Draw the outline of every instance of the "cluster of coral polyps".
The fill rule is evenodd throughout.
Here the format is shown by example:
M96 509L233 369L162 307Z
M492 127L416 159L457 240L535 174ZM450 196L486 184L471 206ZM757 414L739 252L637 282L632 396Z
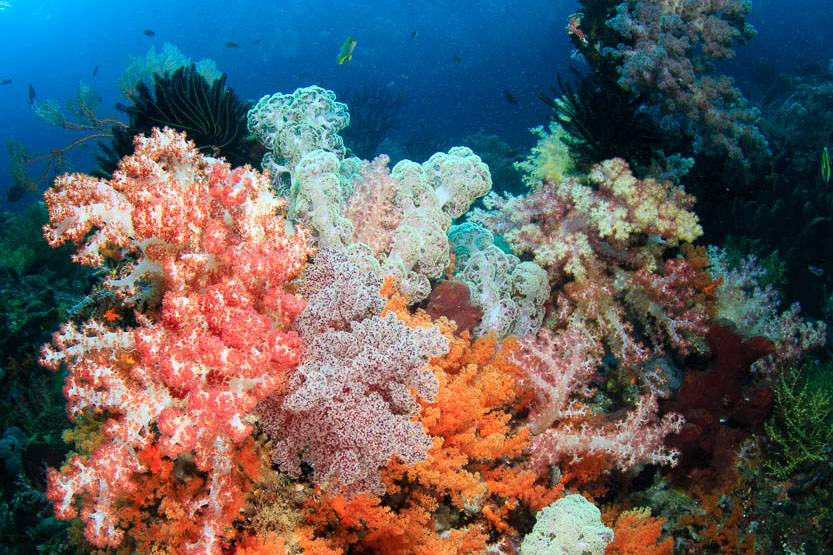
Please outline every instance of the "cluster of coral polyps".
M493 197L473 218L502 235L516 255L530 254L541 266L502 252L491 233L478 226L449 226L490 183L487 167L469 150L460 148L387 171L385 158L361 164L353 190L393 232L374 249L359 238L382 238L361 228L360 208L347 196L338 210L321 210L330 218L312 217L316 178L337 186L338 172L307 173L327 152L305 155L293 171L293 216L314 223L315 231L284 219L285 201L275 196L267 175L201 155L184 135L165 129L135 140L136 152L123 160L110 181L77 174L61 176L45 195L50 221L44 231L51 245L74 241L79 263L111 268L102 284L118 313L108 310L83 322L67 322L42 349L42 363L67 372L65 391L76 447L61 470L48 470L48 495L60 519L80 518L90 545L127 551L182 553L442 553L529 552L543 545L566 552L630 553L627 546L642 545L652 553L670 553L670 542L660 539L662 521L643 508L607 517L603 525L596 507L570 494L600 495L610 487L609 474L676 462L678 454L666 441L684 425L680 415L657 408L671 388L672 364L661 355L703 353L712 293L733 299L730 276L716 283L701 260L668 255L669 247L693 240L700 232L689 195L671 183L636 179L621 159L600 164L585 178L546 179L524 197ZM424 295L444 289L444 301L428 296L428 313L415 308L407 272L381 273L367 255L420 259L426 239L413 230L423 209L444 223L435 234L445 267L420 275ZM350 240L326 245L327 222L352 219ZM685 430L673 443L684 451L710 430ZM595 403L601 396L623 410L607 413ZM477 337L455 328L463 314ZM450 264L447 232L451 231L457 266ZM633 394L610 393L613 382L631 388ZM700 405L695 399L679 409L695 415ZM601 371L612 357L618 365L613 374ZM550 538L552 528L575 531Z
M312 250L306 230L287 235L280 211L285 203L271 195L267 180L251 168L230 169L227 163L202 156L184 136L167 129L136 140L136 154L124 159L110 182L76 174L62 176L45 195L51 221L45 231L52 245L72 240L80 245L78 261L101 266L102 252L117 246L132 261L122 269L123 276L108 278L108 284L127 299L161 296L161 307L152 313L136 313L137 326L119 329L93 319L79 326L67 322L43 350L42 363L54 368L65 362L68 372L65 389L70 417L77 421L85 412L102 415L97 444L72 457L61 471L50 470L48 498L54 501L59 518L71 517L78 513L77 497L89 542L100 547L115 547L121 544L124 528L139 525L138 511L149 503L146 484L164 476L147 459L153 451L174 462L188 458L204 484L181 501L182 531L191 531L180 544L184 552L219 553L218 543L244 502L252 468L242 468L237 457L252 446L246 441L253 429L246 416L259 401L284 389L290 372L300 362L300 339L289 327L305 303L284 290L287 282L296 278ZM161 492L174 484L156 483Z

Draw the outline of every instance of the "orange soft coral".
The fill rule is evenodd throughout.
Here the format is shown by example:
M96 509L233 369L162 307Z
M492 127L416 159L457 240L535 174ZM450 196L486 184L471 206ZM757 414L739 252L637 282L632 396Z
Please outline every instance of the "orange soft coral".
M700 507L690 513L679 517L678 524L697 531L697 538L690 547L698 552L734 553L748 555L754 553L754 536L746 527L746 512L751 503L745 481L741 480L727 481L725 489L716 488L708 493L696 485L688 492L699 502Z
M671 538L662 539L662 527L666 520L660 517L651 517L649 508L645 507L622 512L619 516L614 527L614 540L607 547L605 551L606 555L671 555L673 543Z
M192 458L182 456L175 461L163 456L157 445L151 444L136 454L148 472L135 475L132 481L135 485L133 494L122 499L118 511L119 524L128 531L126 535L126 544L141 553L179 553L178 546L194 541L199 535L198 522L194 520L191 507L194 499L204 492L206 485L204 478L197 473ZM245 500L245 494L250 490L260 471L260 452L252 438L248 438L243 444L236 448L232 458L237 462L233 476L240 493L234 499L229 498L223 510L224 521L231 522L238 513ZM230 528L227 532L228 539L232 538L233 532Z
M433 322L422 310L412 314L402 296L394 295L386 308L411 327L437 327L449 341L449 352L431 360L431 368L440 386L433 401L421 399L420 423L433 440L426 459L411 466L396 458L381 472L387 493L383 500L366 494L350 499L320 495L310 499L306 522L295 530L305 551L315 555L329 555L356 551L386 554L457 554L486 552L488 543L517 540L516 526L519 513L534 513L561 496L562 487L550 488L536 482L536 475L523 469L523 451L529 444L529 429L511 425L512 409L517 404L516 369L507 359L506 351L514 348L510 342L500 346L492 336L472 341L468 332L455 336L454 324L443 318Z
M246 536L238 545L233 555L285 555L286 551L284 547L284 541L280 538L274 535L269 535L265 537L251 536Z
M586 496L591 496L595 498L601 497L606 494L610 486L607 482L611 469L615 466L611 456L604 453L599 453L565 461L561 465L562 475L561 482L568 488L572 490L579 490Z
M448 534L438 534L431 514L437 505L432 496L414 492L397 510L382 504L380 499L369 494L362 494L348 501L341 495L332 498L324 494L309 501L307 523L295 530L300 537L299 544L308 555L335 555L351 552L357 548L361 552L376 553L388 555L451 555L481 552L485 549L486 536L476 526L466 530L455 530Z
M527 427L515 428L510 423L510 410L517 400L515 380L516 368L506 356L515 346L510 341L500 345L491 337L480 338L472 342L468 334L453 336L453 329L443 318L433 323L440 326L449 341L449 353L431 361L440 386L434 402L422 402L421 422L435 440L425 461L409 467L396 463L388 467L388 483L391 488L403 480L449 497L453 506L458 510L470 513L482 512L488 526L501 532L514 533L508 521L512 512L521 504L536 512L560 496L560 488L552 489L536 483L536 476L521 467L522 451L528 446L530 435ZM397 311L398 316L413 325L424 325L427 317L422 312L412 316L403 309L403 304L394 298L387 309Z

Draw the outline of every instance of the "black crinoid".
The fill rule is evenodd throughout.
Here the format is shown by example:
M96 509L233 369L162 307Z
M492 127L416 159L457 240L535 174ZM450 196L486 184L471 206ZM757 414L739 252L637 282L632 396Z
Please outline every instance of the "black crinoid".
M128 128L114 127L112 131L114 138L110 144L101 146L102 152L97 156L99 176L111 176L121 158L133 153L133 138L140 133L148 135L154 127L167 126L186 133L188 138L196 144L199 150L210 156L223 157L233 166L248 164L258 167L262 153L258 150L256 141L250 138L247 129L246 115L251 106L251 102L242 102L235 92L226 85L226 74L211 82L198 72L194 64L182 67L171 73L154 75L153 91L143 82L138 83L132 105L126 106L117 103L118 109L129 115Z
M584 75L573 69L576 79L575 85L565 82L558 76L559 92L552 87L553 97L542 93L539 98L554 110L552 116L562 127L566 133L566 140L571 156L579 169L586 170L593 164L614 157L624 158L634 167L647 166L660 155L661 133L653 118L645 110L638 97L624 90L614 81L592 74Z

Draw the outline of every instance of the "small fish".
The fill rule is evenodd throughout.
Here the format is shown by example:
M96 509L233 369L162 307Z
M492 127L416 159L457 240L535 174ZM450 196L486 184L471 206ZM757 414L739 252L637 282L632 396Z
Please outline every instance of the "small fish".
M150 29L145 29L143 32L143 34L149 37L154 37L156 34L154 30Z
M824 273L824 269L822 268L811 265L809 265L807 269L811 272L810 273L817 277L822 277Z
M829 152L828 147L825 146L822 153L821 166L821 173L826 185L829 184L831 176L831 164Z
M10 202L16 202L22 198L26 191L21 185L15 185L7 190L7 200Z
M462 62L462 58L458 56L454 56L453 59L454 62L456 63L460 63Z
M508 89L504 89L503 92L503 96L507 102L514 104L518 104L518 100Z
M348 36L344 41L340 47L337 59L339 65L343 64L346 61L352 60L352 56L354 51L357 44L357 40L353 36Z
M29 102L31 106L35 101L36 97L36 95L35 90L31 84L29 84L28 88L28 92Z
M261 43L263 39L259 38L258 38L253 41L252 40L252 45L257 45Z
M0 84L1 85L7 85L12 83L14 81L10 78L4 78Z
M229 42L224 43L225 47L230 48L238 48L241 46L238 43L229 41Z
M410 39L415 39L418 35L419 34L418 30L415 30L410 33Z
M99 65L96 65L92 73L92 77L95 77L99 69Z

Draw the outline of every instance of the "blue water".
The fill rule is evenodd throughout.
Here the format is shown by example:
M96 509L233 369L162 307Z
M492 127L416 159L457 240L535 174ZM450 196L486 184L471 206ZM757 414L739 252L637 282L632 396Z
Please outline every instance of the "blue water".
M534 142L527 128L545 123L550 110L536 98L570 67L572 49L564 29L567 17L578 5L568 0L545 2L535 0L432 2L247 1L227 3L185 1L95 2L90 0L29 2L13 1L0 14L0 78L13 80L0 88L0 138L23 140L33 155L64 146L80 134L57 129L36 120L28 107L28 88L31 83L39 100L70 98L81 80L95 86L101 99L100 117L115 117L115 102L124 102L115 84L131 56L144 56L152 45L159 49L169 41L194 60L211 57L228 76L228 84L245 100L316 83L337 92L378 83L405 97L398 134L403 138L423 126L453 142L475 131L497 134L514 147L524 150ZM760 32L727 66L744 83L744 72L760 57L770 58L781 72L787 72L803 54L828 62L833 56L833 35L830 31L828 2L817 0L790 1L756 0L749 20ZM4 148L0 154L0 193L4 209L15 208L38 198L31 192L15 205L7 204L5 192L13 184L8 171L8 156ZM94 148L74 149L68 157L77 171L92 170ZM336 64L337 49L349 34L359 40L352 62ZM509 90L519 103L510 104L502 91ZM239 49L224 46L229 41L240 44ZM144 29L153 29L155 37L143 35Z
M571 8L569 2L550 4L523 0L512 2L417 3L413 2L236 2L214 10L211 3L187 1L106 3L92 1L19 3L0 13L0 51L5 52L0 71L0 79L11 78L14 82L0 88L0 127L6 140L11 137L24 140L33 153L60 147L79 135L62 132L36 120L28 108L28 85L33 84L38 100L67 98L74 93L80 79L95 86L102 100L100 116L115 116L114 103L125 102L115 85L131 55L143 56L153 44L158 50L169 41L194 60L211 57L228 76L228 84L243 98L256 100L266 93L287 92L315 83L338 92L348 87L381 84L405 96L400 133L423 123L437 133L455 139L476 131L500 134L509 143L531 144L526 128L545 122L549 110L537 98L567 66L571 50L565 33L563 17ZM350 34L359 41L352 60L342 65L335 63L340 44ZM76 169L91 170L92 150L72 153ZM0 158L2 191L11 186L5 148ZM503 89L509 90L520 102L511 105L503 98ZM153 29L155 37L144 36L144 29ZM226 48L229 41L241 44L240 48Z

